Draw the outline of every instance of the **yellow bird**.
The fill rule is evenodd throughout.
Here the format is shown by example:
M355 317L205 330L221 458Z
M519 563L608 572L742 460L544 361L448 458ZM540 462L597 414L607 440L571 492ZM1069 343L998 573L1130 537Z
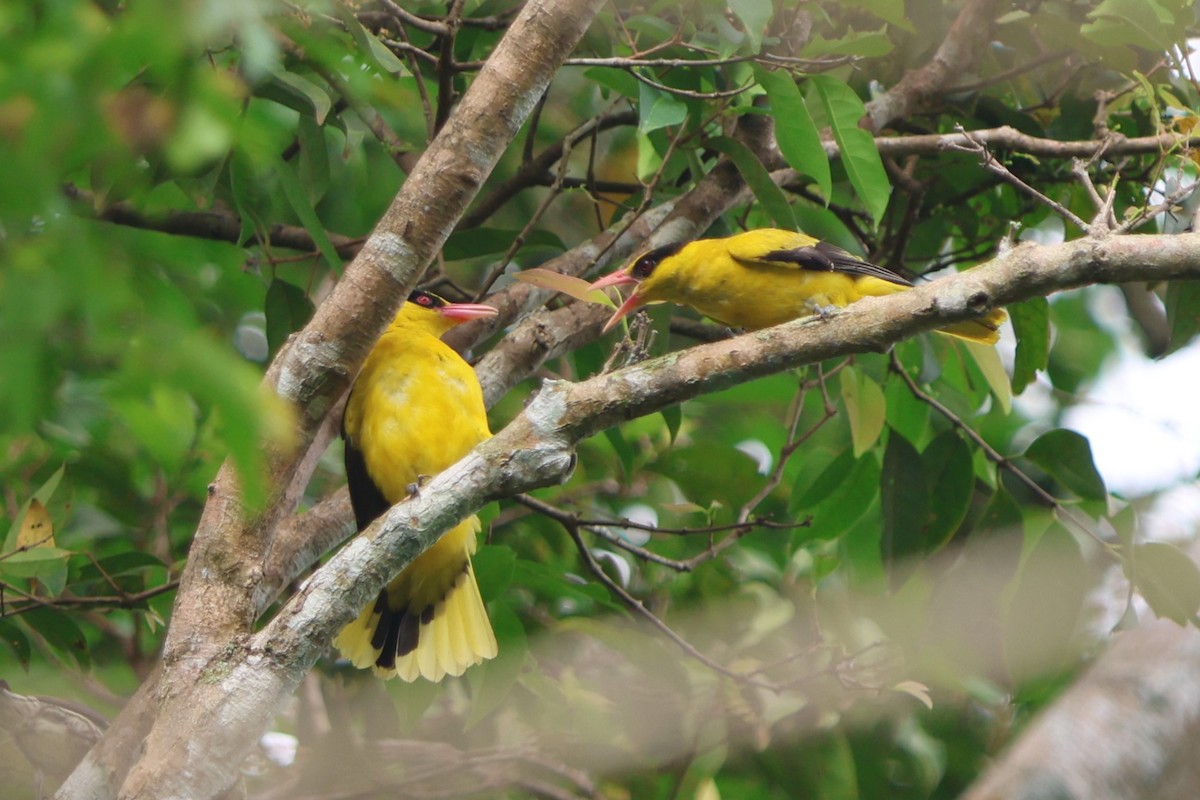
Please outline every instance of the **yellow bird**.
M439 337L462 321L496 314L494 307L472 304L452 304L428 292L414 291L368 356L352 388L343 417L347 481L359 532L396 503L418 490L419 483L452 465L490 435L481 388L472 368ZM440 681L446 675L460 675L470 666L497 655L497 644L477 585L471 561L481 523L473 516L451 529L407 567L333 641L337 649L358 668L373 666L378 676Z
M723 238L705 239L657 248L638 256L629 265L594 282L591 288L636 284L635 290L605 325L605 332L631 311L645 304L668 302L691 306L707 317L731 327L753 330L772 326L833 306L843 307L865 296L883 296L907 290L914 284L890 270L863 261L844 250L801 233L778 229L759 229ZM993 345L998 339L998 329L1008 315L998 308L981 318L952 324L937 332Z

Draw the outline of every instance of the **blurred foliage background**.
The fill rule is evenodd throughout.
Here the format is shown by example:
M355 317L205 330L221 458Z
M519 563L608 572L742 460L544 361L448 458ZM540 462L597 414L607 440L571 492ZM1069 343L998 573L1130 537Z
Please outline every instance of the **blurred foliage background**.
M500 640L501 657L444 686L380 684L329 659L276 727L300 741L299 757L253 764L256 795L330 797L402 791L429 798L485 790L531 796L951 798L1075 676L1115 627L1152 611L1186 623L1200 607L1200 574L1176 545L1149 541L1138 522L1171 481L1134 496L1105 484L1087 438L1060 425L1120 353L1161 357L1188 345L1200 319L1200 292L1187 285L1086 289L1011 307L1012 327L994 358L937 336L748 383L621 426L584 443L570 483L491 508L476 570ZM17 691L73 697L112 714L153 665L209 481L227 456L240 468L250 504L262 502L262 438L283 435L286 416L258 390L263 368L288 335L304 325L520 7L509 0L449 4L42 1L0 6L0 502L6 527L0 557L0 673ZM984 261L1014 237L1075 238L1083 233L1021 183L1089 222L1097 213L1090 187L1110 193L1114 220L1136 231L1178 232L1189 225L1196 164L1183 148L1121 151L1120 140L1191 131L1200 99L1188 41L1198 28L1192 4L1168 0L1006 4L975 70L880 134L889 140L1007 126L1044 142L1113 142L1089 161L997 147L1006 175L982 168L979 152L880 150L858 123L868 103L941 46L961 4L926 1L789 2L620 2L605 9L422 283L455 300L498 289L639 208L684 196L727 154L754 193L719 219L711 235L770 225L801 228L914 278ZM611 337L581 347L520 384L491 413L499 430L546 375L584 379L604 367ZM659 307L651 312L656 354L695 343L688 311ZM781 156L753 152L730 136L740 118L772 115ZM336 444L309 489L309 505L344 482ZM29 787L29 768L16 756L3 762L8 786ZM674 642L628 608L632 598L676 633ZM837 140L843 156L829 161L817 132ZM792 169L780 186L768 172Z

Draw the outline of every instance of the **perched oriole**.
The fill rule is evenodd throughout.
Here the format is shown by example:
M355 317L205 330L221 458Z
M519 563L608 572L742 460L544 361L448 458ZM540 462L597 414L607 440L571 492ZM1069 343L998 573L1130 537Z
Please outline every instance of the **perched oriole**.
M433 294L415 290L369 354L350 392L343 418L346 474L358 530L363 530L393 504L418 491L419 483L455 463L490 434L481 388L472 368L438 337L464 320L497 314L489 305L451 304ZM414 681L419 675L435 682L497 655L497 645L475 578L471 561L480 524L473 516L451 529L400 573L335 639L335 647L358 668L373 666L378 675Z
M635 258L629 265L594 282L592 288L636 284L636 288L605 326L605 332L631 311L647 303L670 302L691 306L706 316L728 326L753 330L776 325L830 306L845 306L865 296L883 296L907 290L913 284L898 274L862 260L844 250L804 234L778 229L759 229L723 238L705 239L657 248ZM979 318L949 325L939 331L959 338L992 344L998 340L998 328L1008 316L998 308Z

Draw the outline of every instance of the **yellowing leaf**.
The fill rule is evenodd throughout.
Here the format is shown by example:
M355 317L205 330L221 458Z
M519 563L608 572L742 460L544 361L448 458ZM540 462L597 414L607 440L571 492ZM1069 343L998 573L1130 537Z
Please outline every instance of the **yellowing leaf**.
M882 432L885 420L886 402L883 392L877 383L869 377L851 368L845 368L840 374L842 394L850 424L854 457L858 458L875 444Z
M961 343L966 346L967 351L979 367L1005 415L1010 413L1013 399L1011 382L1001 362L998 352L994 346L965 340Z
M17 549L39 547L55 547L55 542L53 536L53 525L48 511L38 499L34 498L30 501L18 532L15 545Z
M893 690L907 694L915 698L929 709L932 710L933 706L933 702L929 692L929 688L922 683L910 680L908 681L903 681L893 686Z

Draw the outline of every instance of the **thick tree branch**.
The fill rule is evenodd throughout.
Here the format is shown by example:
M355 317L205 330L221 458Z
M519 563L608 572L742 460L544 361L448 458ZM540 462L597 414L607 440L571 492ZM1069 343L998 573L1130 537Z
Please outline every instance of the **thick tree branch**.
M394 575L444 531L488 501L563 480L573 467L575 444L603 428L733 384L832 357L885 348L897 339L973 316L992 304L1006 304L1092 283L1155 280L1200 279L1200 233L1175 236L1131 236L1084 240L1053 246L1023 245L983 266L890 297L864 299L832 317L799 321L713 344L702 345L578 383L548 382L515 421L451 468L434 477L420 494L397 505L317 571L264 629L211 663L188 708L179 710L192 730L215 724L227 734L210 756L232 758L243 751L227 742L260 730L262 721L290 695L307 669L325 652L332 637Z
M980 57L986 52L1000 0L967 0L931 61L920 68L909 72L893 87L867 104L867 129L873 132L881 132L892 120L909 118L916 112L929 109L941 101L947 87L971 70Z
M1192 800L1200 781L1200 698L1194 677L1200 666L1200 631L1163 620L1123 633L1082 678L1030 725L1029 729L963 794L963 800L993 800L1026 797L1073 797L1100 800Z

